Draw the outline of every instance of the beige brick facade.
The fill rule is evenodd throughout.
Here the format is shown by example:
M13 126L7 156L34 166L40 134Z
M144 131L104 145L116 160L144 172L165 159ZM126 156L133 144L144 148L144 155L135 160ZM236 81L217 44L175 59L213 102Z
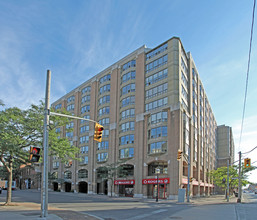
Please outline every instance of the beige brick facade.
M74 145L80 148L83 161L72 161L72 165L62 165L56 157L50 158L50 172L56 174L56 180L52 182L52 189L57 190L90 193L100 193L111 194L111 189L115 195L122 196L146 197L151 198L156 196L156 168L160 168L159 181L159 198L177 199L178 188L187 188L187 159L190 150L191 156L191 176L194 180L191 184L191 191L193 195L203 195L210 194L214 186L205 173L215 168L216 137L215 133L217 125L193 60L190 53L185 53L183 46L179 38L174 37L155 48L151 50L143 46L104 70L52 104L53 108L65 108L75 115L81 117L87 117L97 121L104 126L105 130L101 144L96 143L93 139L94 123L82 122L74 119L74 131L70 139ZM111 181L102 180L96 173L107 164L126 165L129 174L125 177L120 178L116 176L113 180L120 180L111 188ZM177 154L179 148L184 152L181 160L177 162ZM60 134L65 136L65 127Z

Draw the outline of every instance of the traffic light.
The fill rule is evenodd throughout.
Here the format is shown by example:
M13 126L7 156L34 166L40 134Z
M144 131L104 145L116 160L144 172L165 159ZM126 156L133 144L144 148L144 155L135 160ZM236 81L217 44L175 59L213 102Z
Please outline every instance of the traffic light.
M40 153L40 148L38 147L30 147L30 150L29 161L34 162L38 162L40 158L39 151Z
M245 168L249 168L251 165L251 159L249 158L245 158L244 161L244 166Z
M177 160L179 161L181 159L182 155L183 152L180 150L178 150Z
M193 182L193 177L190 177L190 182Z
M98 141L99 142L103 141L102 140L102 134L103 132L102 131L104 130L103 126L97 123L96 122L95 127L94 140Z

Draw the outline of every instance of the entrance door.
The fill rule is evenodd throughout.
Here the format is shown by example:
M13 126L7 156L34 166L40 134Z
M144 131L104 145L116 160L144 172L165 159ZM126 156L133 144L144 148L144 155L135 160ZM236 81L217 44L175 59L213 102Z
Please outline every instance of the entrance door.
M162 199L166 199L167 197L167 184L159 184L158 189L158 198ZM153 198L156 198L157 194L157 184L153 185L153 190L152 192Z

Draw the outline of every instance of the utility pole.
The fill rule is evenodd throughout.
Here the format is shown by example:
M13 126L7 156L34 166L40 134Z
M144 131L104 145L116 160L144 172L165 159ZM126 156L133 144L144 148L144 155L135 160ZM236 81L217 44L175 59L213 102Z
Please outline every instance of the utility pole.
M50 105L50 87L51 75L51 71L47 69L46 91L45 96L44 122L43 141L43 152L44 150L43 159L43 170L42 174L43 176L42 180L41 195L41 217L43 218L48 216L48 133L49 125Z
M227 202L229 202L229 158L227 161L227 192L226 196L227 198Z
M237 203L241 203L241 192L242 194L241 185L241 150L239 153L239 185L238 198Z
M188 150L189 148L188 153L188 179L187 183L188 181L187 186L187 202L190 202L190 176L191 168L190 157L191 151L189 146Z

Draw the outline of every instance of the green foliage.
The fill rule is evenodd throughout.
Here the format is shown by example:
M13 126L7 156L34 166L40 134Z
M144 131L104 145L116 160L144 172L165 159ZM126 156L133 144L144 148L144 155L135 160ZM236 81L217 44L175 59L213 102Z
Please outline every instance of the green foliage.
M226 189L227 185L227 167L221 167L216 170L211 171L209 174L212 179L217 186L223 189ZM237 188L239 183L238 176L238 166L230 166L229 169L229 188L232 189ZM247 173L255 169L256 167L245 168L242 166L241 178L242 186L244 186L250 182L248 181L247 180L248 175Z
M38 105L33 105L27 110L22 110L16 107L12 108L8 108L0 112L0 160L4 166L0 171L1 178L6 178L7 173L9 179L13 179L13 174L16 175L16 172L12 173L13 169L17 171L21 164L25 164L29 163L29 147L32 146L43 147L43 135L44 113L44 103L42 102ZM57 155L63 162L72 159L77 159L76 155L80 150L76 147L70 145L70 141L65 137L60 137L55 128L65 126L70 120L64 117L51 116L49 120L53 122L49 127L49 149L50 155ZM68 114L68 111L62 111L63 114ZM65 130L67 131L72 131L72 127ZM10 202L7 198L7 203ZM43 150L41 152L42 155Z

